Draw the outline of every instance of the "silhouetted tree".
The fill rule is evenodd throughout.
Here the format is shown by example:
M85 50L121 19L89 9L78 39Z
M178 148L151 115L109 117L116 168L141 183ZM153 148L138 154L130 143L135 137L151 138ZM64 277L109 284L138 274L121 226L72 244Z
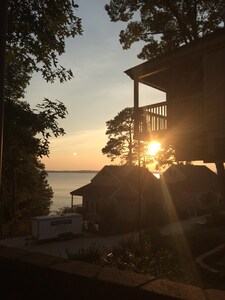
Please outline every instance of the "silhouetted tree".
M106 122L107 129L106 134L109 138L108 142L104 148L102 148L102 153L106 155L113 161L117 158L119 158L121 164L125 164L130 165L138 164L138 143L133 139L134 129L134 113L133 108L125 108L116 115L113 119ZM140 156L141 164L147 164L150 162L150 158L146 152L146 147L148 143L142 142L140 145Z
M52 83L57 79L63 82L72 78L73 74L71 70L68 70L59 63L58 56L62 55L65 51L65 39L71 37L82 34L81 19L76 16L75 13L78 6L74 1L68 0L61 1L59 0L50 1L42 0L26 0L22 1L16 0L10 0L9 4L8 29L7 35L6 54L6 78L5 97L12 99L18 99L24 96L25 89L28 85L32 76L33 72L40 72L45 80Z
M37 105L37 109L32 110L27 102L18 100L11 101L9 100L5 102L5 132L4 141L3 164L3 178L2 187L3 185L2 197L4 212L4 219L9 220L16 216L30 216L48 214L53 194L52 190L48 184L47 180L47 176L43 165L38 158L49 154L49 138L52 136L57 137L65 133L63 129L58 126L58 119L64 119L67 113L66 108L61 102L55 102L45 99L41 105Z
M224 5L224 0L184 0L176 1L170 0L166 1L162 0L149 1L141 0L112 0L105 7L105 8L112 22L122 21L128 24L126 29L120 31L120 42L124 49L129 49L133 43L140 41L145 43L138 57L142 59L150 59L189 43L213 31L223 22L220 14Z
M3 184L1 202L1 215L5 221L10 220L15 217L48 214L53 193L47 181L47 175L39 158L49 154L49 138L53 136L57 137L65 133L58 123L58 119L64 119L67 113L66 108L61 101L51 101L46 99L34 109L31 109L28 103L21 100L34 72L40 72L45 81L53 83L57 78L61 83L74 77L72 71L60 65L59 58L65 51L65 39L71 37L82 34L81 19L75 15L78 5L72 0L61 1L57 0L52 1L40 0L10 0L9 7L6 49L5 88L5 110L3 168Z
M132 108L125 108L120 112L111 120L107 121L106 124L107 128L106 135L108 135L109 139L106 146L102 149L102 153L107 155L112 161L119 157L121 162L125 162L131 166L134 162L134 155L133 150L135 146L135 143L133 139L134 121L134 114Z

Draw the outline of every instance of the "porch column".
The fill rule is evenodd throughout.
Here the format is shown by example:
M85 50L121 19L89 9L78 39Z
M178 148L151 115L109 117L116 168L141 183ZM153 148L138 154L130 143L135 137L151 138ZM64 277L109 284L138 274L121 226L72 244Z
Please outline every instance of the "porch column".
M222 196L223 206L225 205L225 173L224 162L221 161L217 162L219 161L215 162L216 167L217 171L221 193Z
M142 216L141 212L142 208L141 201L141 173L140 164L141 166L140 159L140 136L139 132L140 128L139 121L140 123L139 104L139 82L137 76L134 80L134 139L137 140L138 140L138 168L139 166L138 173L138 185L137 190L138 210L138 216L139 238L139 242L141 242L142 222Z
M71 208L73 208L73 195L71 195Z
M139 85L138 78L135 78L134 81L134 137L135 139L139 139L139 114L138 110L139 106Z

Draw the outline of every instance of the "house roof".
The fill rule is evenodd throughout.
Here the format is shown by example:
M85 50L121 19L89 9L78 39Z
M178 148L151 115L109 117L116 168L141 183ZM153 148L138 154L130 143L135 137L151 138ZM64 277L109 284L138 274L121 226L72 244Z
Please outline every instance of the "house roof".
M72 195L81 196L87 196L91 195L95 197L106 197L108 196L118 188L114 186L102 186L94 185L91 183L88 184L69 193Z
M143 192L147 190L155 188L156 184L158 183L158 179L149 171L145 168L136 166L105 166L91 181L91 183L84 186L71 192L70 195L84 196L105 197L110 196L116 189L124 187L125 185L129 185L136 190L138 189L139 182ZM111 173L117 180L118 184L113 183L112 186L103 184L95 183L95 178L97 178L98 174L100 174L105 170L107 170L106 175L108 177Z
M102 170L100 172L104 170L107 170L112 174L118 179L121 180L119 181L126 179L124 178L128 178L133 175L130 175L136 172L136 174L139 167L137 166L127 166L129 165L115 166L111 165L109 166L104 166ZM143 170L147 170L146 169L141 167L140 169L143 174ZM98 176L98 175L99 174L95 175ZM149 171L148 172L151 174Z
M175 169L183 175L186 187L192 190L199 190L208 188L209 190L213 188L217 188L218 182L218 178L216 174L211 170L208 167L199 165L185 165L179 164L177 165L171 165L162 175L162 180L163 178L166 183L170 175L170 169L173 168Z
M117 178L121 180L125 178L129 173L129 171L130 173L132 169L133 171L134 166L130 166L125 165L121 166L106 166L103 168L110 170L110 172L112 172Z
M112 174L118 179L121 181L124 180L131 182L135 184L135 183L137 180L139 172L138 170L140 170L140 174L142 178L143 177L147 176L153 180L158 180L149 170L143 167L133 166L124 165L120 166L116 166L110 165L108 166L106 165L99 171L91 181L94 181L94 178L98 176L98 174L104 171L105 170L109 171Z
M201 202L197 200L196 196L210 191L218 192L218 177L215 173L205 166L197 165L184 165L180 164L176 165L174 164L169 167L161 176L162 189L166 188L167 194L172 203L176 208L180 210L193 209L198 209L202 208ZM175 175L177 173L178 177Z
M107 168L111 172L121 181L125 181L132 185L133 187L137 189L140 180L141 185L144 186L147 184L149 185L154 184L158 182L158 179L147 169L143 167L133 166L129 166L126 165L122 166L106 166L103 168Z
M216 31L190 43L172 51L138 65L125 71L125 73L133 79L137 79L138 81L142 83L166 92L167 88L168 80L169 76L171 76L171 68L176 64L182 63L184 67L191 64L195 67L198 67L205 53L220 47L224 47L225 37L225 28L220 28Z
M139 169L139 167L137 166L133 166L133 169L131 169L127 177L127 181L134 187L137 188L139 184L139 179L140 181L140 183L143 188L151 186L158 183L158 180L148 169L140 167L140 175L138 171Z

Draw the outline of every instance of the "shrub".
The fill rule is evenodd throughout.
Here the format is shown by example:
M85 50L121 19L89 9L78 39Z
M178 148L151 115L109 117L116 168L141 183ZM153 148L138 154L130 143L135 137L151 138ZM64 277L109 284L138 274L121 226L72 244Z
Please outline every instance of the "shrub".
M57 210L51 212L51 215L62 215L67 213L71 213L75 212L75 209L70 207L65 206L65 207L60 208Z
M172 280L181 278L182 273L176 260L176 255L172 252L165 249L161 249L155 252L153 249L151 241L148 237L144 237L140 242L130 239L121 242L119 246L115 247L111 250L104 249L94 245L86 249L81 249L74 254L68 253L68 259L75 260L80 260L92 263L96 263L101 265L115 268L121 270L125 270L132 271L149 275L153 276L157 278L167 278Z
M73 253L71 253L67 251L67 256L69 260L79 260L91 263L98 263L101 257L103 249L95 244L93 244L87 248L83 249L85 248L78 249L77 252Z

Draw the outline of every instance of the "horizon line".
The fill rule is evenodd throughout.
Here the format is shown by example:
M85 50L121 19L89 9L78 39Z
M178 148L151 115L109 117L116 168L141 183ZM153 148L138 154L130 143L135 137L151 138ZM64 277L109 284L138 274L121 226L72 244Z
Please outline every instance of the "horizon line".
M89 169L81 169L77 170L46 170L46 172L99 172L99 170Z

